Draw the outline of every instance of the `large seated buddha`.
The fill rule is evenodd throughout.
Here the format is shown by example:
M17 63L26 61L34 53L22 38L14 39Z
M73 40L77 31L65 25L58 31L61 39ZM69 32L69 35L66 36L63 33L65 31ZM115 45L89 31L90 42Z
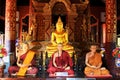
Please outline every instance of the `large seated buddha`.
M68 39L68 32L67 34L66 30L64 30L63 26L63 22L62 22L60 17L59 17L57 22L56 25L56 29L52 32L51 39L51 43L48 44L46 48L47 54L48 52L48 56L49 58L52 54L53 53L56 51L57 51L57 45L58 43L62 43L63 45L63 50L67 51L70 55L71 56L73 55L71 54L75 51L74 50L73 46L70 45Z

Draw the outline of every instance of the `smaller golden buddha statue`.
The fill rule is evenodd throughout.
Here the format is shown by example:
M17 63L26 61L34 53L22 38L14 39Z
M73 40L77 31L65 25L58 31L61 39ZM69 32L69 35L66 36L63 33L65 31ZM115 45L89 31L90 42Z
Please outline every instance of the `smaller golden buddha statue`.
M68 39L68 34L66 30L64 30L63 26L63 22L62 22L60 17L59 17L57 22L56 25L56 30L52 32L51 39L51 43L47 45L46 50L48 53L48 57L50 57L52 53L55 53L53 52L57 51L57 47L58 43L62 43L63 45L63 50L67 51L71 56L74 51L73 45L72 47L68 42L69 42Z

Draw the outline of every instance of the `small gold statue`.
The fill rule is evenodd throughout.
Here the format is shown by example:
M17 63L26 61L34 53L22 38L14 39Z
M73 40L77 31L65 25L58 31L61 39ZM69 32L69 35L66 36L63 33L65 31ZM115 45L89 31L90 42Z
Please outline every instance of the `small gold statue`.
M56 30L52 32L51 39L51 43L47 45L46 50L48 53L48 57L50 57L52 53L55 53L53 52L57 51L57 45L58 43L62 43L63 45L63 50L67 51L71 56L74 51L74 48L67 42L69 42L68 39L68 32L67 34L66 30L64 30L63 26L63 22L62 22L60 17L59 17L57 22L56 25Z

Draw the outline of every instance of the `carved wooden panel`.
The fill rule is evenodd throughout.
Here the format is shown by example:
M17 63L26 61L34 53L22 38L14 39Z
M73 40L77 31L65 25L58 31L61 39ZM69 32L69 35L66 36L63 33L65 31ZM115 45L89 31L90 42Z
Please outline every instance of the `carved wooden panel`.
M90 19L89 15L90 17L89 12L88 5L86 4L78 5L77 3L76 8L77 6L77 11L78 15L76 19L74 20L76 20L75 23L75 30L74 31L75 35L74 39L75 37L75 41L80 42L84 41L88 41L89 39L89 34L90 36L89 31L89 26L90 28L89 23Z
M45 40L45 33L44 35L45 31L45 27L44 22L43 23L44 18L41 14L37 14L36 16L37 28L37 40L40 41Z
M57 2L54 6L52 10L53 15L66 15L67 13L66 7L65 7L64 3L60 2Z

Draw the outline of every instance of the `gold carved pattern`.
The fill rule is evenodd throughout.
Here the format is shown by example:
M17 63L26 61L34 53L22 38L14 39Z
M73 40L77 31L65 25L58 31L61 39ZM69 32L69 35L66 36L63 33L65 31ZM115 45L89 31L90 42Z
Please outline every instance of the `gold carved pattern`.
M5 21L5 35L6 39L13 40L15 40L15 36L16 24L16 0L6 0L6 8Z
M32 5L34 9L34 12L43 12L43 8L45 5L45 3L41 3L35 0L32 0Z
M54 7L55 3L60 2L64 3L64 4L67 9L67 11L71 11L71 6L70 8L71 4L70 0L50 0L49 5L50 8L52 9Z
M88 13L89 10L87 6L89 5L87 4L77 4L76 7L77 7L77 11L78 15L76 19L75 28L75 41L79 41L77 42L82 41L80 42L85 41L87 41L88 40L90 35L89 32L89 27L88 23L89 25L89 20L90 20L88 16L89 16L89 11Z
M45 28L45 40L50 40L51 36L52 28L52 26L50 26L50 21L46 21L45 24L46 25Z
M106 20L107 32L106 34L108 35L106 35L107 37L106 36L107 40L106 38L107 42L112 42L113 40L113 35L115 34L116 30L116 9L115 4L116 6L115 0L106 0Z
M6 6L6 13L5 17L6 15L5 19L6 19L5 23L6 29L5 27L6 31L15 31L15 29L16 23L15 25L16 21L16 0L6 0L7 5Z

